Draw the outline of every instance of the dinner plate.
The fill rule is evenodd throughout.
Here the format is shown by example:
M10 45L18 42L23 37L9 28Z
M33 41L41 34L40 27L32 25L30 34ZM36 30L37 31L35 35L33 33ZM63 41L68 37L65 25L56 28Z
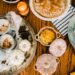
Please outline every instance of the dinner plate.
M29 0L29 2L30 8L34 15L38 18L42 20L48 21L52 21L59 20L64 17L67 13L71 5L71 0L67 0L67 6L64 12L62 12L64 13L59 16L52 18L47 18L40 15L35 11L33 4L33 0Z
M68 26L68 35L70 42L75 49L75 16L73 16L70 20L70 22Z

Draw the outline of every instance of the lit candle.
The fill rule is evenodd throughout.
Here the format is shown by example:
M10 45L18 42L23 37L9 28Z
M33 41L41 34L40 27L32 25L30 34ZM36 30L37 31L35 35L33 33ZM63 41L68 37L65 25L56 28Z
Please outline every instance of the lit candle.
M17 8L20 14L24 16L28 14L29 10L29 9L26 2L21 1L21 3L20 1L17 5Z

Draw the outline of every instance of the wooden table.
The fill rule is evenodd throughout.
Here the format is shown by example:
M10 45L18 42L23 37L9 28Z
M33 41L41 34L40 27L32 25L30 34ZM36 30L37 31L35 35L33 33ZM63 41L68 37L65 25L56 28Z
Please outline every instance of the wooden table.
M68 47L67 45L67 49L65 53L60 59L60 63L58 67L56 73L55 71L54 75L69 75L69 74L73 69L74 71L75 65L75 57L74 50L69 41L67 36L66 35L65 39L67 43ZM35 57L34 58L30 65L19 74L20 75L41 75L35 71L34 71L33 67L36 61L39 56L47 51L45 47L43 47L39 42L38 44ZM49 22L43 21L35 17L31 11L30 11L29 15L27 17L23 17L28 21L29 21L29 22L32 26L35 32L37 33L41 27L42 28L44 26L51 26L53 25ZM17 12L16 5L18 4L7 4L5 3L1 0L0 1L0 16L4 15L5 14L9 11L13 11ZM74 3L72 4L75 4L75 0L71 1Z

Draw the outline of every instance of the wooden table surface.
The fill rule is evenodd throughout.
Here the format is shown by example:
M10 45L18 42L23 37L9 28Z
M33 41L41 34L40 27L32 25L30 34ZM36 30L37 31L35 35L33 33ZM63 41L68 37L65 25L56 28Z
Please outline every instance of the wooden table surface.
M56 71L53 75L69 75L69 73L75 69L75 54L74 50L69 41L67 36L65 36L65 39L67 43L67 49L65 53L61 58L60 56L60 62L58 67ZM47 51L45 47L43 47L39 42L38 44L35 57L34 58L30 65L19 74L20 75L40 75L38 72L34 71L33 67L37 59L41 54L46 53L46 51ZM43 27L44 26L51 26L53 25L49 22L45 21L43 21L35 17L31 11L30 11L29 15L25 17L22 17L25 19L30 23L36 33L40 30L39 29ZM0 16L4 15L5 14L9 11L13 11L17 12L17 10L16 5L18 4L9 4L5 3L1 0L0 1ZM75 0L73 0L72 3L75 4Z

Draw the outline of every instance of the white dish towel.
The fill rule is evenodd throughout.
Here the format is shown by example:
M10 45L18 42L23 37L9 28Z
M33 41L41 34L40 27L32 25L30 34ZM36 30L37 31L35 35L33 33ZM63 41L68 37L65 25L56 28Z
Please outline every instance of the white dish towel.
M75 15L75 8L72 6L71 6L67 14L65 15L67 16L65 16L59 20L58 19L53 21L52 21L55 26L64 37L68 32L68 27L69 21L71 18L71 17Z

